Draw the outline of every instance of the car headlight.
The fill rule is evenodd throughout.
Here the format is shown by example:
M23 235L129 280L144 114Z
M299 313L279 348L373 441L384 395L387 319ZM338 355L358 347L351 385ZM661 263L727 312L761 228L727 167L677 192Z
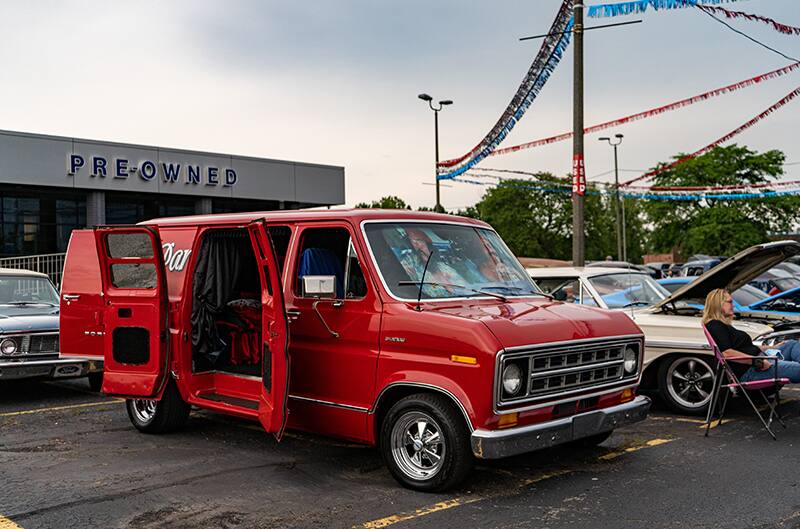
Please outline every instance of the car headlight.
M502 375L502 383L504 391L507 395L512 396L516 395L520 390L522 386L522 371L517 365L512 363L507 365L504 369Z
M625 373L632 374L636 372L638 364L638 354L636 350L631 347L626 347L623 354L624 364L623 364Z
M10 355L14 354L17 350L17 346L16 342L12 339L6 338L0 342L0 352L4 355Z

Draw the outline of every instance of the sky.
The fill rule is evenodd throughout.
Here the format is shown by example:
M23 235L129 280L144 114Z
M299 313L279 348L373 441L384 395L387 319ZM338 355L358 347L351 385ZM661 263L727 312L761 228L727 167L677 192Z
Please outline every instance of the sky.
M433 112L416 96L423 92L455 102L439 113L440 158L459 157L479 142L501 115L528 69L542 41L518 41L522 37L547 32L562 1L558 0L497 0L490 2L447 0L350 0L303 2L260 0L142 0L135 2L51 0L4 0L0 5L0 129L344 166L347 206L395 194L414 207L434 205L434 155ZM639 24L586 32L585 42L585 122L587 126L651 108L785 66L792 62L734 33L695 8L587 21L587 26L626 20L642 20ZM743 124L800 85L800 70L788 76L664 115L585 137L587 176L594 181L612 180L613 152L598 136L621 133L625 136L619 150L621 180L631 178L678 153L695 151ZM535 102L500 147L572 130L572 53L570 49ZM787 154L786 179L800 179L800 98L732 141L759 151L778 148ZM477 167L566 174L570 171L571 141L487 159ZM799 0L746 0L723 4L729 9L767 16L787 25L800 26ZM787 55L800 58L800 36L784 36L759 23L735 20L728 23ZM476 203L487 188L445 181L441 190L443 207L453 211Z

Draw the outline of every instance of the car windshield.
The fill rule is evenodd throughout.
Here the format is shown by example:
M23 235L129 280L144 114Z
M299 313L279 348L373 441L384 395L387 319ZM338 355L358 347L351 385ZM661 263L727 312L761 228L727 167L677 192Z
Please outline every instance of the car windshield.
M59 299L54 287L48 279L40 277L6 276L0 278L0 305L18 305L39 304L58 305Z
M669 292L648 275L637 273L623 273L625 272L591 277L589 281L609 308L621 308L631 306L650 306L668 297Z
M499 236L493 230L463 225L405 222L365 223L365 231L370 248L386 286L395 297L403 299L417 299L425 267L428 262L421 293L422 299L435 299L486 295L513 296L535 295L540 293L517 260L507 248Z
M751 285L745 285L734 291L732 295L733 299L741 306L748 306L766 298L769 297L766 293Z

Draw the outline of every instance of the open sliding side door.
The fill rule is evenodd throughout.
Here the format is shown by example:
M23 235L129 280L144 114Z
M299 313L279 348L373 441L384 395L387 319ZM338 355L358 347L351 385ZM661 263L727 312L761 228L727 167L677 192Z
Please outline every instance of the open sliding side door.
M272 243L264 220L259 220L249 224L249 231L256 253L262 285L261 299L262 307L262 382L258 413L259 419L266 431L272 432L279 441L286 426L288 415L287 403L288 399L290 366L288 324L285 309L279 266L274 254Z
M101 272L102 285L105 359L102 392L112 395L139 398L159 398L168 377L169 336L168 331L167 288L160 239L156 230L145 226L101 227L94 230Z

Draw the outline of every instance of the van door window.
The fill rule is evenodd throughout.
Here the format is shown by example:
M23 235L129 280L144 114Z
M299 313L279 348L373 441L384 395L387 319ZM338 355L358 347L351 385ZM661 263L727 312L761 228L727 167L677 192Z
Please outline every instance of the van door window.
M304 231L298 254L298 264L294 291L297 296L303 296L302 287L302 278L306 276L335 276L336 299L356 299L363 298L366 294L366 281L356 252L348 230L343 228L311 228Z
M268 226L268 231L273 244L275 256L279 268L278 272L283 278L283 271L289 244L291 237L291 229L287 226Z

